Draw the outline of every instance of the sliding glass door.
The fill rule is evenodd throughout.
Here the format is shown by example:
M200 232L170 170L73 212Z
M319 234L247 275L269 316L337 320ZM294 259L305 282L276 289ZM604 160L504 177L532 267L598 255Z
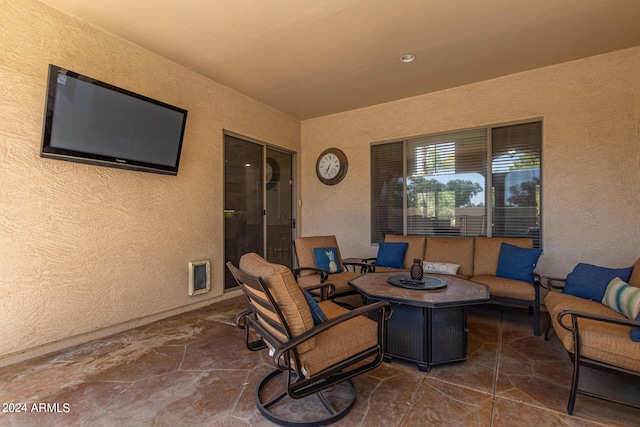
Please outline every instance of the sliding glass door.
M272 262L292 267L292 256L291 245L295 224L293 197L293 154L285 151L269 147L262 143L234 135L225 134L224 149L224 210L225 262L230 261L237 266L242 255L249 252L255 252ZM237 287L233 278L225 268L225 290Z

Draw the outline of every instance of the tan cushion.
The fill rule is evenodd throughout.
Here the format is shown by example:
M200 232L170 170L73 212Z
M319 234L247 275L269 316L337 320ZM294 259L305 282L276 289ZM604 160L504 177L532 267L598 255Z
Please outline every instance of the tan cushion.
M475 237L474 264L473 276L495 276L497 270L500 251L502 243L506 243L523 248L533 248L533 239L529 238L516 238L494 237Z
M410 269L413 264L413 259L423 259L426 240L424 236L410 236L387 234L385 237L385 242L402 242L409 243L405 254L403 266L406 269ZM388 271L394 271L393 269Z
M241 257L239 266L241 270L255 277L261 277L282 313L294 338L295 337L314 327L312 316L303 292L296 282L291 270L282 265L270 263L255 253L248 253ZM309 351L315 344L313 338L299 347L299 352ZM285 343L289 339L278 333L277 337Z
M314 253L314 248L323 248L336 247L341 268L344 272L345 268L342 262L342 257L335 236L331 235L332 236L320 236L298 237L294 240L295 244L294 246L299 268L300 267L312 267L317 268L317 265ZM313 275L317 273L311 271L302 271L300 275Z
M348 282L362 275L358 272L343 271L339 273L330 274L326 282L335 285L335 294L341 294L347 292L352 292L356 290ZM320 283L320 276L316 274L312 275L309 275L298 277L298 283L303 289Z
M635 371L640 373L640 343L632 341L630 337L630 327L604 323L586 319L578 319L578 325L580 333L581 351L582 356L597 360ZM549 292L544 301L549 312L554 329L565 348L570 352L574 353L574 342L572 332L566 330L558 324L557 317L562 310L571 310L623 319L627 318L623 315L598 302L589 300L558 292ZM564 316L563 322L570 326L570 316Z
M517 280L493 276L473 276L470 280L487 285L489 287L491 296L495 296L507 298L512 298L527 301L535 301L535 289L533 285L529 283Z
M377 345L377 323L364 316L359 316L341 323L317 335L315 348L299 356L304 371L309 375L313 375L332 365L371 347ZM319 303L328 320L348 311L344 308L330 301L323 301Z
M631 276L628 282L629 284L633 286L640 287L640 258L638 258L633 267L632 275Z
M460 264L457 274L463 277L471 277L474 273L474 238L457 238L435 237L428 237L426 240L426 247L423 260L430 262L440 262Z

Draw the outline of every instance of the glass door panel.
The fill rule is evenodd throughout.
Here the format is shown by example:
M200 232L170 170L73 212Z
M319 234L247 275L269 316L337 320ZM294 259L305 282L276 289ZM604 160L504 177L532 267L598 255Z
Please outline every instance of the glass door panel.
M264 257L264 241L263 220L264 216L263 145L254 143L225 134L224 201L225 264L229 260L238 267L241 255L250 252L256 252ZM225 265L225 291L238 286Z
M266 148L266 155L266 259L271 262L284 265L292 269L292 249L293 229L295 225L293 217L293 158L292 154L270 148Z

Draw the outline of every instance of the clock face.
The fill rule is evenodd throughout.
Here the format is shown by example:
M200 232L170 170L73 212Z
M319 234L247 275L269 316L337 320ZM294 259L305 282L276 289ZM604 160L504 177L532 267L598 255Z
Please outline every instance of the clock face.
M346 155L339 149L335 148L329 148L322 153L318 158L316 165L316 172L318 177L321 182L327 185L335 185L342 181L346 174L348 166Z
M268 162L267 161L266 168L266 180L268 183L272 180L273 176L273 169L272 165Z
M318 172L323 178L328 179L332 179L336 177L340 171L341 165L340 159L336 155L332 153L328 153L323 156L319 159L318 168Z

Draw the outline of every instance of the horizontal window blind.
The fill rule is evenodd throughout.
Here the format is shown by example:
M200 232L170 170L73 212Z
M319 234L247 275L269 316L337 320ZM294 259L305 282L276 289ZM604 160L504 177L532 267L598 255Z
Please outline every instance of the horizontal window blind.
M492 175L493 197L492 210L493 224L493 235L505 237L533 237L535 246L539 248L541 191L540 181L541 151L541 122L492 128Z
M446 236L463 236L478 235L486 232L484 225L485 218L486 156L487 129L475 129L427 136L408 140L407 147L407 234Z
M403 141L371 146L371 150L372 216L371 231L372 243L383 242L385 234L403 234L403 196L404 190L403 185Z

